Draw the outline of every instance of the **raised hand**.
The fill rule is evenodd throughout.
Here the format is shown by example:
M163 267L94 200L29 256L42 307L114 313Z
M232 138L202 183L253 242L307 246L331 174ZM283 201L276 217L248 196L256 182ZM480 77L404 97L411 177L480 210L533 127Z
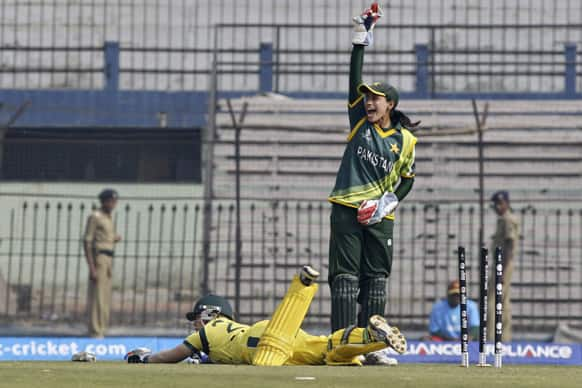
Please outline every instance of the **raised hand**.
M383 12L378 3L373 3L370 8L365 9L362 14L354 17L353 20L354 24L354 28L352 40L352 43L358 45L363 45L367 46L372 44L373 40L373 30L378 20L383 16Z

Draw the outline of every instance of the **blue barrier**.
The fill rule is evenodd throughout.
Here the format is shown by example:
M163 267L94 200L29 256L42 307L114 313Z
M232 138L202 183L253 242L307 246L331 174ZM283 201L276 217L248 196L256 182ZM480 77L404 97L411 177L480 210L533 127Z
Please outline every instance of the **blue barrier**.
M154 352L175 347L183 341L183 337L111 337L103 339L96 339L81 337L0 337L0 361L68 361L74 353L81 351L89 351L95 353L99 361L121 361L126 353L133 348L144 347L151 348ZM526 342L514 342L504 345L504 364L540 364L563 365L582 365L582 344L565 344ZM411 341L406 354L395 357L402 363L458 363L460 359L460 344L448 342L433 342ZM476 364L478 355L478 344L474 342L470 344L471 363ZM493 361L493 345L489 344L486 348L489 360ZM396 354L390 350L386 352L392 357Z
M0 103L4 105L0 112L0 122L8 120L16 108L24 103L30 103L22 115L12 127L28 128L33 127L101 127L160 128L160 113L164 113L166 118L166 126L172 128L200 128L205 126L208 103L208 92L193 92L122 91L100 90L0 90Z
M504 344L503 353L503 364L540 364L563 365L582 365L582 344L565 344L530 342L513 342ZM395 357L402 363L460 363L460 342L433 342L411 341L408 345L407 354ZM470 364L478 363L478 342L469 343ZM492 365L494 354L494 344L487 344L485 350L488 360ZM392 358L397 354L391 350L386 351Z
M259 91L263 93L273 91L273 47L272 43L261 43L260 46L259 59L260 59L259 82Z
M82 337L0 337L0 361L69 361L74 353L82 351L87 351L95 353L98 360L109 361L121 361L126 353L132 349L139 347L146 347L155 351L172 348L181 343L184 338L160 337L112 337L101 339Z

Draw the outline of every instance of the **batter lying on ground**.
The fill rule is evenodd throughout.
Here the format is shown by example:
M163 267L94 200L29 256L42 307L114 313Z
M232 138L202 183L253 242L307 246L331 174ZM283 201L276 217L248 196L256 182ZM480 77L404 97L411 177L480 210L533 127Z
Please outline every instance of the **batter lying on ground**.
M233 320L233 311L228 301L220 296L210 295L201 298L186 317L193 322L197 331L187 337L183 343L172 349L153 354L148 349L140 348L131 351L126 356L128 363L177 363L189 357L195 357L204 352L211 362L221 364L244 364L266 366L297 365L362 365L360 356L389 347L402 354L406 351L406 340L397 328L389 325L383 317L376 315L370 317L367 327L359 328L354 326L339 330L328 336L317 336L311 335L299 329L318 287L315 281L320 273L308 266L304 266L294 278L284 298L275 311L271 320L258 322L251 326L238 323Z

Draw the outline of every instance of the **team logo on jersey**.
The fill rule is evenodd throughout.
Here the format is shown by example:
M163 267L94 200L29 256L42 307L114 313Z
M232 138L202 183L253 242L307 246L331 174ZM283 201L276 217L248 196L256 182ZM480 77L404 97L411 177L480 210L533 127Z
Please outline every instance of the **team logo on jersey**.
M366 132L361 136L369 143L372 140L372 136L370 128L367 128Z
M393 143L395 144L391 144L390 149L393 153L397 154L400 153L400 150L397 144Z

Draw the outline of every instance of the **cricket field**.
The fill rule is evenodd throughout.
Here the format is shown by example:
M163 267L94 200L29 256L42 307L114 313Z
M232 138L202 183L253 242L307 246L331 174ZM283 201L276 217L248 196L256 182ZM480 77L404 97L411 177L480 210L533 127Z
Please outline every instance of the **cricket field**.
M160 387L164 388L177 387L282 387L328 387L332 388L381 387L439 387L454 388L488 387L492 388L505 387L582 387L582 368L559 366L505 366L501 369L471 367L467 369L452 364L405 364L393 367L336 367L314 366L266 368L261 367L220 365L194 365L182 364L172 365L134 364L130 365L120 362L75 363L71 362L1 362L0 367L0 387L31 387L54 388L81 387Z

